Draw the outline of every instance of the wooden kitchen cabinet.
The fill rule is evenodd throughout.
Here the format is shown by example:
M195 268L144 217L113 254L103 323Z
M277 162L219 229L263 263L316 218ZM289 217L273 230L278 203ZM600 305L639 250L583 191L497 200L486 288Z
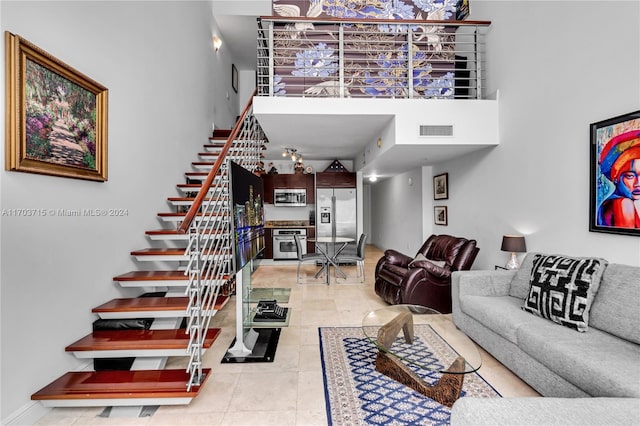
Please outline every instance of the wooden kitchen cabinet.
M265 236L265 246L263 259L273 259L273 246L272 229L270 228L265 228L264 232Z
M315 238L315 227L308 227L306 228L307 236L307 253L315 253L315 243L313 242L308 241L308 239L312 239Z
M349 172L318 172L315 176L317 188L356 188L356 174Z
M315 204L315 195L314 174L278 174L274 175L263 175L264 189L264 203L273 204L273 190L276 188L299 189L306 189L307 200L307 204Z

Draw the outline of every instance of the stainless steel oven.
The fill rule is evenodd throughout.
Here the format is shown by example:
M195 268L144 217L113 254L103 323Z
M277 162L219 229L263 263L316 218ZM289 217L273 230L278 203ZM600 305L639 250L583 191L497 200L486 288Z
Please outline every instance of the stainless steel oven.
M307 202L306 197L306 189L274 188L274 206L290 206L294 207L301 206L306 206Z
M294 235L299 235L301 242L303 254L306 254L306 228L298 229L289 228L285 229L273 229L273 260L297 259L297 253Z

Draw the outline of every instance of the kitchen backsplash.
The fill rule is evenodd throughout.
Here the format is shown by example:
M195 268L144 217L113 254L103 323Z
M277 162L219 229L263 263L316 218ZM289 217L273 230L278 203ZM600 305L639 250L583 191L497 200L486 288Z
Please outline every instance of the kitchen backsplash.
M309 221L311 213L315 211L315 205L309 204L303 207L287 207L275 206L271 204L264 204L264 209L265 221Z

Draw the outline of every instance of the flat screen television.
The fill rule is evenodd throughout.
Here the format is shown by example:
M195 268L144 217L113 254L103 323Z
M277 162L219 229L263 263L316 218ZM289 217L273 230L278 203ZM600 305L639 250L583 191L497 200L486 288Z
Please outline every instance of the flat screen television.
M233 161L230 161L230 186L231 190L230 199L232 210L232 223L235 240L235 253L236 271L241 270L245 265L258 256L265 246L264 227L264 189L263 180Z

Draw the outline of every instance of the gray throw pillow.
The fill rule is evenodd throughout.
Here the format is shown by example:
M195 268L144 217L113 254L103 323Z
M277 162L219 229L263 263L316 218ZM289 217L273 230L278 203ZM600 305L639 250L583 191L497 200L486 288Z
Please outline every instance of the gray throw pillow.
M523 310L581 332L587 331L591 305L598 290L603 273L608 263L606 260L597 258L574 258L557 255L538 255L533 256L533 266L531 270L530 287L528 294L524 301Z

